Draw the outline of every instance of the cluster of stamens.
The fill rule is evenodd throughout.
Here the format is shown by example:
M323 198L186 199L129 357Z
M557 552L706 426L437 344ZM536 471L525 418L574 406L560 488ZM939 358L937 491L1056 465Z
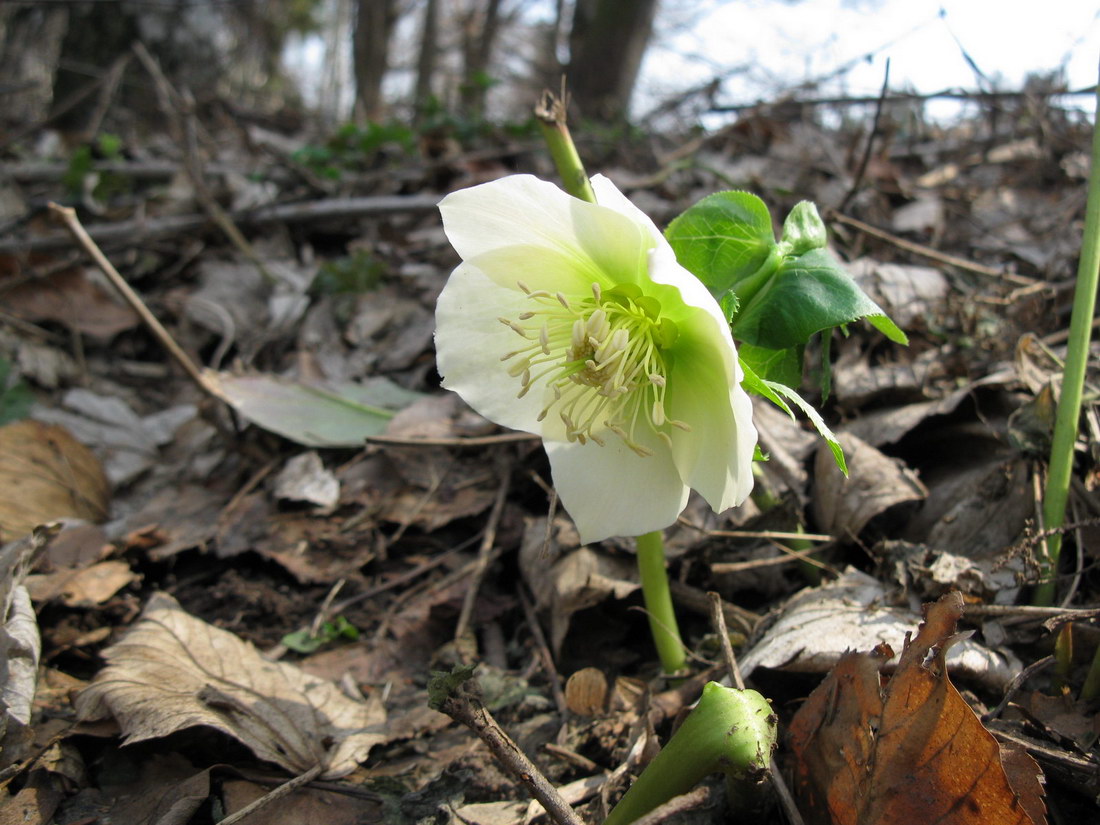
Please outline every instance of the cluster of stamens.
M548 401L537 419L541 422L554 410L564 424L568 440L604 445L603 433L611 432L642 457L653 453L636 438L638 426L647 426L666 443L670 443L669 428L690 429L686 423L668 418L665 411L666 365L662 351L672 344L677 334L675 324L660 315L660 303L629 284L604 293L598 284L592 283L592 297L572 298L517 284L536 307L519 315L518 320L499 319L529 343L503 356L501 360L510 363L509 374L521 380L520 398L537 385L549 390Z

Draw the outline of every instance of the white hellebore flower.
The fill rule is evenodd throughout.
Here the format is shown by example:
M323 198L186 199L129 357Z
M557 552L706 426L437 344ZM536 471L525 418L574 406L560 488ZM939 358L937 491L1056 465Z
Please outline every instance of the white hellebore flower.
M440 204L446 234L462 259L439 296L436 313L437 362L444 384L480 413L500 425L542 436L560 498L586 543L617 535L639 535L671 525L686 506L690 487L698 490L716 512L741 503L753 488L751 462L757 438L730 331L718 305L705 287L676 261L674 253L654 224L602 175L592 179L598 205L575 199L549 183L527 175L516 175L449 194Z

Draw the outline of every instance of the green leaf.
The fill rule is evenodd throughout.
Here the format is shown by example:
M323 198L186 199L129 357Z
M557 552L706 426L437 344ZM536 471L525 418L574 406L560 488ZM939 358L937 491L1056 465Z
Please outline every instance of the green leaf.
M11 363L6 359L0 357L0 425L26 418L35 402L34 395L28 386L20 380L10 381Z
M694 274L716 296L721 297L737 284L759 272L777 249L770 213L762 200L748 192L728 191L710 195L689 208L670 223L665 234L680 264Z
M780 350L805 344L812 335L823 330L849 323L864 317L891 340L904 344L909 341L878 305L866 295L828 252L816 249L798 257L784 260L774 276L744 304L732 323L731 330L734 338L759 347Z
M780 408L794 420L795 416L787 400L791 402L804 413L827 443L839 469L847 476L848 472L842 447L831 430L817 411L792 388L779 382L766 380L757 375L738 353L744 375L741 385L747 392L761 396Z
M762 397L781 409L794 420L795 416L787 403L762 379L758 376L752 368L739 354L739 359L743 374L741 385L745 391Z
M461 686L474 677L477 663L462 665L453 665L451 672L432 671L428 683L428 706L435 710L440 710L449 697L453 695Z
M761 378L782 383L792 387L797 387L801 384L803 369L803 347L793 347L781 350L766 349L747 344L741 344L738 348L738 353L743 365L747 363L755 374Z
M400 410L421 398L423 394L407 390L380 376L359 384L350 382L330 385L306 384L272 375L243 375L207 370L202 375L209 389L252 423L304 446L333 448L362 446L366 437L383 433L390 419Z
M827 231L814 203L807 201L802 201L795 205L785 220L780 243L780 252L785 256L799 256L818 248L825 248L827 241Z
M359 630L343 616L338 616L332 621L324 622L316 635L305 629L286 634L281 641L284 646L299 653L307 654L312 653L325 645L343 638L355 641L359 636Z
M848 472L842 447L831 430L814 407L807 402L792 388L777 382L763 381L775 393L784 397L800 409L808 418L828 445L838 467L846 477Z

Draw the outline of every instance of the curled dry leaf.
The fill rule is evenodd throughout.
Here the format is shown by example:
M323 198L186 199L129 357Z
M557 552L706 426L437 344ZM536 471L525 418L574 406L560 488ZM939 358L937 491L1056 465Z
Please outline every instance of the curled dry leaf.
M795 760L796 787L806 819L818 825L874 825L923 822L944 825L1046 825L1040 771L1025 752L1005 753L953 686L946 672L945 652L959 637L953 634L962 610L962 595L953 591L926 608L926 618L915 639L906 643L896 672L883 691L879 671L894 652L885 644L869 654L848 653L793 717L789 737Z
M114 715L129 743L167 735L190 726L206 725L240 740L259 757L298 775L321 763L324 777L347 775L365 757L372 746L386 738L381 730L386 716L381 708L346 698L333 683L309 675L289 664L265 660L253 646L230 633L207 624L187 614L169 595L154 594L138 624L118 643L103 652L109 664L77 699L77 713L85 719Z

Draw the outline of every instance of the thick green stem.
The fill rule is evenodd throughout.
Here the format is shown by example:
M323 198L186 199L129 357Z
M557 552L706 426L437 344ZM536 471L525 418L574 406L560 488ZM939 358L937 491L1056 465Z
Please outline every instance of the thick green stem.
M1068 347L1054 429L1048 477L1043 502L1044 528L1056 531L1063 525L1070 484L1086 366L1100 270L1100 86L1098 86L1098 103L1092 143L1092 155L1083 240L1071 317ZM1062 541L1061 533L1054 532L1047 539L1047 556L1042 565L1043 580L1036 590L1034 600L1037 605L1052 605L1055 594L1055 578Z
M547 92L535 108L534 113L541 132L566 191L578 199L593 203L597 201L580 157L570 135L566 120L566 107L564 99Z
M645 603L652 633L664 671L671 674L680 670L686 665L686 658L672 604L665 565L663 541L660 532L653 532L637 537L638 561ZM566 122L566 108L564 100L546 92L535 110L535 115L553 160L567 192L577 198L595 204L596 199L582 162L570 135Z
M663 539L660 532L652 532L637 537L637 556L644 600L652 635L663 669L667 673L675 673L686 666L686 654L679 632L671 597L665 563Z
M604 825L627 825L673 797L687 792L708 774L721 771L734 786L736 795L743 798L750 787L757 786L767 775L777 735L777 719L766 699L754 690L735 690L710 681L705 687L701 699L668 743L654 759L605 820Z

